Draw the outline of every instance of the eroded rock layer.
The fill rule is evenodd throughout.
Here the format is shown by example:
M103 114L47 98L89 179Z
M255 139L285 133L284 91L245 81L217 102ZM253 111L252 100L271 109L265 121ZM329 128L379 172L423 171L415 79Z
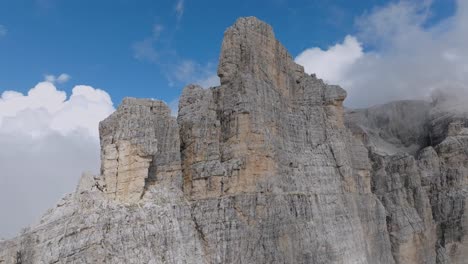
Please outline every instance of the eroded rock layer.
M222 85L209 89L189 84L181 95L177 120L170 116L170 109L160 101L126 98L116 112L100 124L102 168L100 176L84 175L75 193L69 195L43 217L40 224L24 231L16 238L0 242L0 263L460 263L467 258L466 218L468 133L462 117L446 123L436 107L427 103L410 101L391 104L370 110L356 110L345 115L343 105L347 93L338 86L328 85L313 75L306 74L276 39L270 26L253 17L240 19L225 32L218 70Z

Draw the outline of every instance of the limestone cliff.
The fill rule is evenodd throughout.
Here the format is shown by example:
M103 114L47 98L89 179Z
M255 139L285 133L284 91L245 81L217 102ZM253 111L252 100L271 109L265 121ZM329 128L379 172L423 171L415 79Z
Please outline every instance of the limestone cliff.
M462 263L467 257L468 242L464 233L468 225L466 216L468 135L462 114L444 122L446 116L453 117L430 103L409 101L391 104L370 110L356 110L345 114L343 103L347 94L341 87L326 84L314 76L306 74L276 39L270 26L253 17L240 19L225 32L218 69L221 85L210 90L189 84L181 95L177 120L170 116L169 108L161 101L126 98L116 112L100 124L102 166L100 176L84 175L75 193L69 195L43 216L40 224L25 231L12 240L0 242L0 263Z
M401 101L366 109L349 111L346 115L347 125L356 137L361 138L369 150L369 156L373 165L372 174L372 192L377 195L385 207L387 216L387 228L392 244L393 255L398 263L465 263L468 258L468 245L465 232L468 226L468 218L466 213L468 168L468 111L462 111L455 98L450 105L446 98L436 97L432 103L420 101Z

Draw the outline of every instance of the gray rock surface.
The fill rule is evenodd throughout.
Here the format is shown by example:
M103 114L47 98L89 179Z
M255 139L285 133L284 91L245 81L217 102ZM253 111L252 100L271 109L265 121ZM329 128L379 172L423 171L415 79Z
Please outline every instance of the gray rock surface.
M75 193L68 195L44 215L39 225L26 229L14 239L0 242L0 263L461 263L468 258L468 242L464 233L468 226L466 214L468 133L463 118L456 122L434 121L434 105L422 102L401 102L375 108L344 113L343 103L347 93L338 86L328 85L313 75L306 74L276 39L270 26L253 17L240 19L225 32L218 70L222 85L209 89L189 84L181 95L177 120L170 116L170 109L160 101L126 98L116 112L100 124L102 166L100 175L83 174ZM432 145L428 139L436 133L442 138Z
M115 113L100 123L101 155L101 173L105 182L104 191L111 197L122 202L131 203L139 201L148 187L155 184L171 184L180 185L181 171L180 162L178 128L175 118L170 115L170 109L164 102L146 99L125 98Z
M459 99L448 100L443 94L439 94L432 103L417 101L402 101L360 110L350 110L346 115L347 125L357 138L361 138L369 150L369 156L373 165L372 176L372 192L376 194L382 202L387 212L387 228L392 244L392 251L397 263L465 263L468 258L468 243L465 235L468 225L466 210L468 191L467 185L468 175L468 110L458 104Z

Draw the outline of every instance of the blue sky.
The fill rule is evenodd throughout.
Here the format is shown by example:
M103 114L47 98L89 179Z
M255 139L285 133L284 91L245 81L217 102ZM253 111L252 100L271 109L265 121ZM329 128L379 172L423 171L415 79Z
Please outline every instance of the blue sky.
M0 22L7 30L7 34L0 38L0 93L7 89L25 93L47 74L66 73L73 77L65 84L57 86L68 93L75 84L85 84L106 90L117 105L126 96L156 98L170 102L179 96L181 90L189 81L202 79L215 72L224 30L240 16L256 16L272 25L278 38L294 56L311 47L325 48L341 41L345 36L356 32L355 19L390 1L381 0L353 1L339 0L285 1L281 0L263 1L199 1L104 0L0 0ZM155 25L162 28L157 40L150 42L151 46L158 54L158 58L136 58L135 45L153 36ZM440 0L433 3L431 23L454 13L454 2L449 0ZM188 62L198 69L185 72L186 76L174 76L179 66ZM176 10L177 4L183 5L183 9Z

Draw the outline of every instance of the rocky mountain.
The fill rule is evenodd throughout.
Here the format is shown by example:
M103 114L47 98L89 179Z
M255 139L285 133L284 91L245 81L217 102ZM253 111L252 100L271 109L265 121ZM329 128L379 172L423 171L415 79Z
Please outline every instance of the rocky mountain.
M185 88L180 99L178 118L171 117L169 108L162 101L126 98L114 113L100 124L102 175L84 174L75 192L67 196L44 215L39 224L26 230L13 239L0 242L0 263L466 263L468 252L467 182L468 178L468 118L465 112L442 107L448 100L435 100L431 103L416 101L402 101L366 109L345 111L343 104L347 94L344 90L305 73L276 39L270 26L254 17L240 19L225 32L218 69L221 85L207 90L192 84Z

